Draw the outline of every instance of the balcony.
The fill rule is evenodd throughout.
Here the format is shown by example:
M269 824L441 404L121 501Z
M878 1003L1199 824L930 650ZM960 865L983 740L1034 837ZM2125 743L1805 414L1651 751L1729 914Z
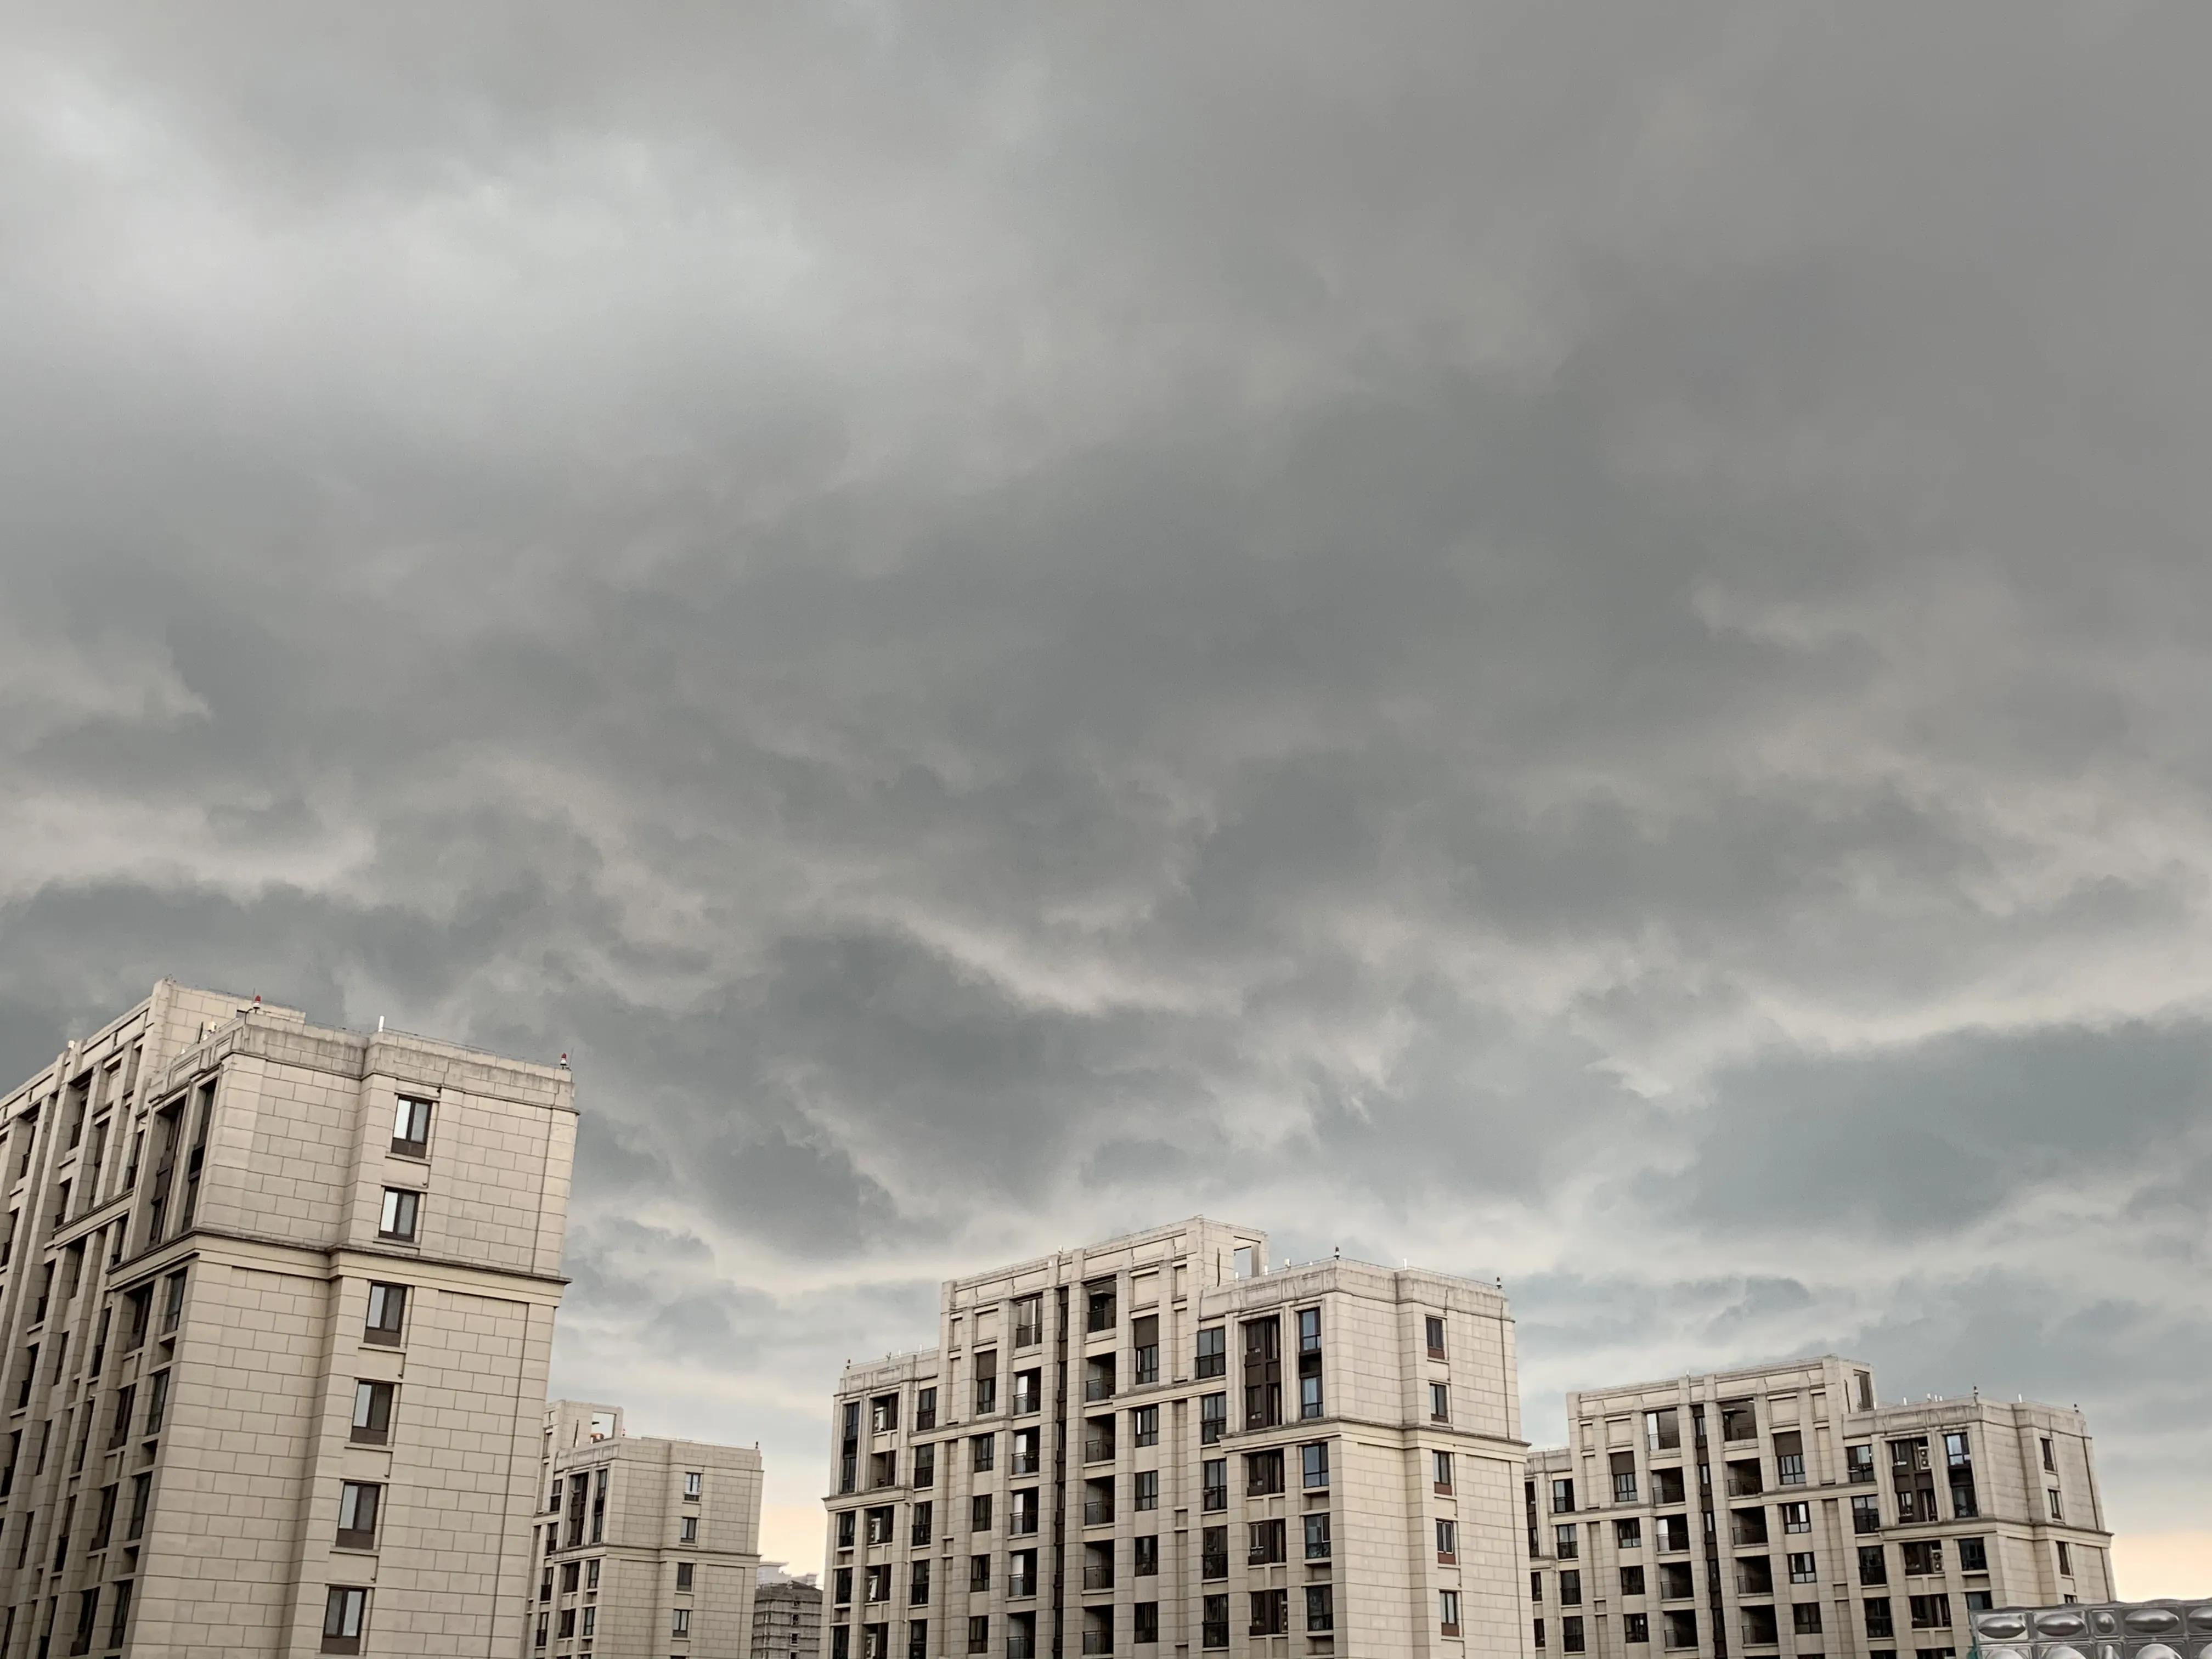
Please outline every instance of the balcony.
M1113 1634L1110 1628L1101 1629L1094 1628L1083 1632L1082 1650L1085 1655L1109 1655L1114 1652Z
M1085 1590L1111 1590L1115 1586L1115 1569L1111 1562L1086 1565L1084 1569L1083 1585Z
M1115 1439L1109 1436L1087 1437L1084 1444L1084 1462L1088 1463L1111 1462L1117 1454Z
M1112 1498L1085 1500L1084 1506L1084 1525L1094 1526L1112 1524L1115 1517L1115 1507Z
M1035 1475L1040 1472L1041 1457L1037 1453L1017 1450L1012 1454L1011 1471L1013 1475Z
M1033 1576L1014 1575L1007 1578L1007 1595L1012 1599L1033 1598L1036 1594L1036 1580Z

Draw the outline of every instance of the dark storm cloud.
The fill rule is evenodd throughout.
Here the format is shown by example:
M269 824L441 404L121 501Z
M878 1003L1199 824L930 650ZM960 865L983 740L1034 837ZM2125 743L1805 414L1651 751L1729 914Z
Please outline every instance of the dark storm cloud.
M838 1358L923 1340L937 1275L1201 1207L1283 1228L1283 1243L1507 1275L1535 1407L1575 1384L1864 1342L1889 1381L2095 1389L2030 1349L2197 1339L2144 1311L2201 1282L2208 811L2206 229L2196 204L2208 14L2178 7L1209 7L1182 14L853 4L783 11L478 5L331 18L281 7L52 10L10 21L0 85L0 1075L20 1076L162 973L530 1053L572 1052L585 1103L562 1375L704 1432L753 1412L802 1492L820 1447L807 1413ZM2180 1372L2107 1397L2115 1515L2172 1513L2146 1447L2191 1390Z

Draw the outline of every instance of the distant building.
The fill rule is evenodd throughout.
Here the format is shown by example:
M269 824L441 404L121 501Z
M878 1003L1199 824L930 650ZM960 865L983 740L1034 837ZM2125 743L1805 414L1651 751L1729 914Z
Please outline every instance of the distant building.
M2106 1600L2112 1595L2109 1547L2086 1424L2077 1410L1969 1396L1879 1406L1870 1367L1832 1357L1568 1395L1569 1446L1530 1453L1524 1505L1536 1646L1547 1655L1607 1659L1952 1659L1973 1645L1971 1615L1992 1607Z
M757 1568L763 1461L757 1449L626 1435L618 1407L563 1401L545 1407L539 1488L544 1494L534 1539L538 1571L529 1596L530 1654L537 1659L732 1659L750 1648Z
M823 1594L813 1573L794 1577L780 1571L781 1563L763 1568L756 1596L752 1624L751 1659L813 1659L820 1649Z
M1114 1653L1383 1656L1522 1655L1528 1639L1525 1562L1516 1523L1523 1472L1513 1331L1503 1294L1491 1284L1346 1261L1270 1267L1265 1234L1196 1218L945 1283L938 1349L847 1368L832 1405L825 1659L926 1659L979 1653L1006 1659Z
M568 1071L393 1031L360 1033L310 1024L301 1012L162 981L146 1000L64 1048L50 1066L0 1097L0 1169L6 1212L0 1255L0 1395L14 1415L0 1427L1 1654L511 1656L520 1652L539 1423L560 1272L575 1119Z

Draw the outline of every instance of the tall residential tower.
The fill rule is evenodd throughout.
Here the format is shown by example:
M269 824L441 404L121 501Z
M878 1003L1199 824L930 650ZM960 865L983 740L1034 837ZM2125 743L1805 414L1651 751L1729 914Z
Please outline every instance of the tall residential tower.
M2086 1426L2077 1410L1966 1396L1881 1406L1869 1366L1832 1357L1569 1394L1567 1447L1530 1454L1524 1508L1536 1644L1549 1655L1620 1659L1952 1659L1972 1644L1969 1613L1979 1609L2110 1597L2109 1547Z
M1271 1268L1264 1234L1198 1218L945 1283L938 1348L848 1369L833 1403L824 1640L826 1659L1194 1654L1394 1656L1522 1655L1529 1642L1519 1506L1523 1468L1512 1324L1496 1287L1437 1273L1334 1261Z
M520 1655L545 1386L575 1124L568 1071L394 1032L364 1034L310 1025L300 1012L162 981L150 996L0 1097L0 1170L7 1210L0 1278L0 1656L153 1655L185 1659L327 1653L512 1657Z

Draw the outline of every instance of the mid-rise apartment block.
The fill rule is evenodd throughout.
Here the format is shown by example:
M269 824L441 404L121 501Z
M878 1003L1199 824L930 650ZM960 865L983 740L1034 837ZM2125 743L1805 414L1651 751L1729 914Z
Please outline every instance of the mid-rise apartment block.
M563 1401L545 1407L539 1487L545 1496L532 1542L539 1570L529 1601L532 1659L737 1659L751 1651L762 1486L762 1460L757 1449L627 1434L619 1407Z
M0 1280L0 1656L520 1656L538 1462L538 1416L556 1303L575 1115L568 1071L394 1032L365 1034L310 1025L301 1013L168 982L0 1099L0 1176L6 1207Z
M1870 1366L1832 1357L1568 1395L1569 1445L1530 1454L1524 1504L1534 1644L1547 1656L1641 1659L1952 1659L1972 1645L1969 1615L1980 1608L2106 1599L2112 1594L2108 1544L2086 1425L2077 1410L1966 1396L1881 1406Z
M1524 1654L1529 1638L1520 1510L1523 1481L1513 1327L1499 1290L1459 1278L1338 1260L1271 1267L1265 1234L1198 1218L945 1283L937 1348L847 1369L833 1403L823 1649L828 1659L1170 1654L1406 1656Z
M751 1659L813 1659L820 1652L823 1594L812 1573L796 1577L764 1568L756 1593Z

